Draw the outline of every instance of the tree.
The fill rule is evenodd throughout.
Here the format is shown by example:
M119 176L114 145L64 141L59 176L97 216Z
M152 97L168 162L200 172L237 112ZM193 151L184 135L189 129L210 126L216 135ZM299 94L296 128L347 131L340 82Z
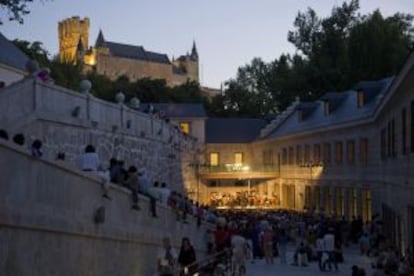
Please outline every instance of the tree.
M50 62L50 66L51 76L55 83L56 84L79 92L79 86L82 79L85 79L82 75L82 67L79 65L71 65L61 62L56 58Z
M384 19L379 10L367 15L359 15L359 0L352 0L334 8L329 16L325 18L320 18L313 9L309 8L306 12L299 12L294 21L294 29L288 33L288 40L297 48L297 53L292 56L283 54L269 63L265 63L258 58L253 59L251 63L239 68L237 72L236 78L230 80L224 95L217 96L208 107L219 115L237 114L241 116L261 116L271 113L282 111L288 107L297 96L304 101L317 99L326 92L335 91L342 91L352 88L355 83L362 80L375 80L396 74L408 55L414 38L413 21L413 16L399 13Z
M13 21L14 20L20 23L21 24L23 24L24 20L23 21L23 16L28 14L29 12L28 7L28 3L30 3L34 1L32 0L0 0L0 8L6 11L9 17L9 20ZM2 21L0 17L0 24L2 24Z
M44 48L42 42L37 41L31 42L23 40L16 39L11 42L15 45L22 51L31 59L37 61L41 67L49 67L50 64L49 55L48 51Z
M413 32L411 25L413 18L411 15L397 14L387 18L383 17L378 9L371 14L362 18L361 22L351 30L349 38L349 58L352 62L350 65L350 76L352 83L362 79L376 79L395 74L409 53L412 42L411 36Z

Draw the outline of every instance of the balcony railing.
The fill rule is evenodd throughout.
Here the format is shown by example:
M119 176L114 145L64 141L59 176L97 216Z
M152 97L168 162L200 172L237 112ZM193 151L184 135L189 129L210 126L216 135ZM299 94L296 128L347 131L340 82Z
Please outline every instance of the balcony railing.
M221 164L217 166L204 166L200 167L199 171L201 174L214 173L247 173L260 172L273 173L277 173L279 169L276 165L271 165L253 164L255 165L249 164Z

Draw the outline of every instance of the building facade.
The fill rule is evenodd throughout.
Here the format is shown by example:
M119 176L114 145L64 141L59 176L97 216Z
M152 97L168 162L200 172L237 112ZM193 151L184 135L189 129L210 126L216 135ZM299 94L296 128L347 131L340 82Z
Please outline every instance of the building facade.
M164 79L169 86L179 85L189 81L199 82L199 59L196 46L194 41L191 52L181 56L177 59L171 61L166 54L148 51L141 46L130 45L106 40L101 30L99 33L94 46L89 46L89 30L90 22L88 18L81 19L78 17L72 17L59 22L58 26L59 42L59 61L74 64L82 64L85 71L94 70L99 74L104 75L113 80L121 76L127 76L131 82L141 78Z
M376 81L364 81L357 84L349 90L338 93L328 93L315 102L301 102L297 100L286 110L271 121L235 118L228 119L208 118L205 122L205 143L195 158L198 165L196 186L197 198L204 203L221 208L282 208L298 210L313 210L328 216L343 217L350 219L361 217L366 223L376 214L382 215L384 222L384 231L401 250L414 247L414 163L410 161L414 158L414 53L412 53L397 76Z

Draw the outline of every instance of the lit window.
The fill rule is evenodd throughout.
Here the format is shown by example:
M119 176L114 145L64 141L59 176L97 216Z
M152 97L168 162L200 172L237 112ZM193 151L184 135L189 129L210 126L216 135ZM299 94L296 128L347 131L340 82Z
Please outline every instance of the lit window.
M365 103L365 99L363 90L358 90L357 95L358 98L357 99L358 103L357 101L357 107L359 108L363 107Z
M216 153L210 153L210 166L218 166L219 164L219 153L215 152Z
M190 133L190 123L188 122L180 122L180 128L183 133L188 134Z
M243 153L235 153L234 156L235 160L235 164L243 164Z

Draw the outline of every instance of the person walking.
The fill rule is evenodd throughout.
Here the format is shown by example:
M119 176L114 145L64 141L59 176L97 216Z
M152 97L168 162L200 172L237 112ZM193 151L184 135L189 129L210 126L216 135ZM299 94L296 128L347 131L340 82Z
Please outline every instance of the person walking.
M281 229L278 239L278 247L280 259L281 264L285 264L287 263L286 256L288 240L288 238L284 229Z
M316 250L318 262L318 266L320 271L324 271L324 269L322 261L322 257L325 250L324 245L324 241L323 236L324 235L320 234L316 241Z
M269 225L267 225L262 233L261 237L262 239L262 246L265 258L266 263L268 264L272 264L274 263L273 254L273 245L274 233L272 227Z
M325 266L327 263L329 270L332 270L332 263L335 268L336 271L338 271L338 267L336 259L335 244L335 237L333 233L333 228L329 228L327 233L324 236L324 247L329 257L326 263L323 264L323 267L325 271Z
M181 272L180 276L181 275L192 275L197 271L197 267L195 263L196 261L196 256L195 251L193 247L190 242L189 238L185 237L182 240L181 246L178 258L178 262L181 268L180 270Z
M171 245L170 239L168 237L164 237L162 240L162 247L158 249L157 260L157 271L159 276L175 276L174 272L177 259L177 254L175 250Z

